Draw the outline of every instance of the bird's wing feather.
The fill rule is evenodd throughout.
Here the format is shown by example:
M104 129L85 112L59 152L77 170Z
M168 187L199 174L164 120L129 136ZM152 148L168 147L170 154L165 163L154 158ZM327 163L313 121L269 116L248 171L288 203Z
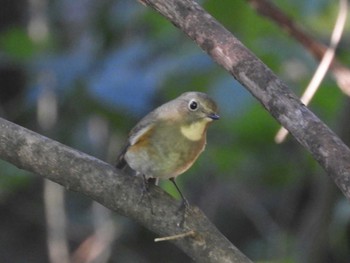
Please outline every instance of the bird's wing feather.
M154 123L149 123L145 125L138 125L132 130L131 135L129 138L129 144L130 146L134 145L145 135L154 127ZM141 122L140 124L142 124Z
M128 142L122 149L117 159L117 161L116 168L120 169L124 169L126 167L127 163L124 157L129 147L136 144L142 137L154 127L154 122L152 121L146 121L149 120L153 120L153 118L143 118L131 131L129 137Z

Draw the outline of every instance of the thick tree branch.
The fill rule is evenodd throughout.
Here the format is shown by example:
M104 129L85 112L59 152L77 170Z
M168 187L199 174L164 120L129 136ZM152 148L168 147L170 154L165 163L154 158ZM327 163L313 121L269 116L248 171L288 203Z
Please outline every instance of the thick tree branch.
M97 159L80 152L5 120L0 117L0 158L5 160L20 168L37 174L62 185L67 189L85 194L108 208L120 214L130 217L161 236L169 236L183 233L193 230L195 235L171 241L198 262L251 262L217 230L198 208L192 206L186 214L185 221L183 210L179 208L181 204L157 187L151 187L149 195L141 199L142 187L142 178L127 176L112 166Z
M280 81L270 69L266 66L255 56L236 38L205 11L197 3L192 0L142 0L143 3L153 8L163 15L184 32L192 39L219 64L222 66L250 92L256 97L275 119L281 123L312 155L327 172L348 199L350 199L350 149L292 93L285 84Z

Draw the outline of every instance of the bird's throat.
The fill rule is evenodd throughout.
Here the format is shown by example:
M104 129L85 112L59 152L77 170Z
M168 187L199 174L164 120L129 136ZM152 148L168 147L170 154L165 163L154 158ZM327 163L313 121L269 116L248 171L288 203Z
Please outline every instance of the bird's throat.
M205 137L205 131L209 122L207 119L203 119L203 120L187 125L182 125L180 129L182 135L184 135L188 140L195 141L201 140L204 135Z

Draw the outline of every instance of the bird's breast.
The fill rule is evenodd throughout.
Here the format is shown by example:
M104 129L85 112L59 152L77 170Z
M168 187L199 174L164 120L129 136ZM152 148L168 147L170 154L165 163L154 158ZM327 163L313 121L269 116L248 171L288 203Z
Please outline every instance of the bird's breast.
M207 128L209 121L206 119L204 119L190 124L182 125L180 128L181 134L189 140L192 141L197 141L201 140L204 135L205 137L205 132Z
M186 171L194 162L205 148L206 140L206 130L208 121L202 121L189 125L183 125L178 128L178 125L171 123L163 123L156 125L150 130L138 138L138 140L135 144L130 146L125 157L130 167L135 170L143 174L148 178L160 178L164 179L174 177Z

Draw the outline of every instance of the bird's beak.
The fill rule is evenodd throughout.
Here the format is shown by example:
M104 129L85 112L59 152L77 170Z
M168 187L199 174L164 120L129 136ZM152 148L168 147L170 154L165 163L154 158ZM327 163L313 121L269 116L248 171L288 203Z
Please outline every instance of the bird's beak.
M215 113L211 113L207 115L207 116L213 120L219 120L220 118L220 116Z

